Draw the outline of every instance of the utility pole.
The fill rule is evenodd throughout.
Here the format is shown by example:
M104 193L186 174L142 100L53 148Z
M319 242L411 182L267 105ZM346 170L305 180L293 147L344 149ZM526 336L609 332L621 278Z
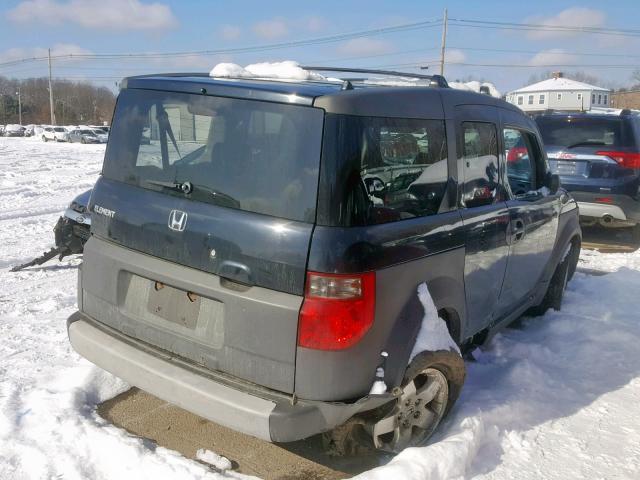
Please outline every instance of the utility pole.
M448 12L445 7L443 21L442 39L441 46L440 69L440 75L444 75L445 56L446 44L447 29L448 17Z
M16 93L18 98L19 116L19 125L22 125L22 114L21 101L21 97L20 86L18 86L18 90Z
M55 119L54 106L52 86L51 59L51 51L52 50L48 49L48 58L49 80L49 88L50 110L50 117L51 125L55 125Z

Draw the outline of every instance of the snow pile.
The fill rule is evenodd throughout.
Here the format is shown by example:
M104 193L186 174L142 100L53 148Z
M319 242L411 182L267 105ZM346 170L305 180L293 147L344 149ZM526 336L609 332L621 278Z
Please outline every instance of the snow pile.
M207 449L199 449L196 453L196 458L201 461L206 463L223 472L232 468L232 464L230 460L223 456L221 456Z
M386 465L356 477L361 480L394 478L413 479L495 479L518 478L523 480L581 478L640 478L640 340L640 316L637 311L637 293L640 289L640 252L613 255L616 267L610 268L607 254L582 251L591 267L614 272L604 276L589 276L578 272L568 287L562 312L549 311L543 318L527 319L499 334L483 350L474 352L476 362L467 362L467 377L460 399L428 446L407 449Z
M251 64L243 68L239 65L232 63L219 63L210 72L210 77L222 77L237 78L241 77L252 78L268 78L298 80L325 80L325 77L317 73L302 69L298 63L293 61L270 62Z
M452 88L480 93L480 88L485 87L489 90L489 94L493 97L498 98L502 98L502 96L493 83L487 82L472 81L464 82L449 82L449 86Z
M418 285L418 296L423 306L425 313L414 347L410 356L410 361L419 353L425 351L452 350L460 353L458 346L451 337L445 322L438 315L437 309L429 292L427 285L425 283Z
M104 145L61 144L21 138L0 138L0 243L2 250L0 261L0 447L0 479L125 479L130 478L219 479L224 477L201 464L187 459L177 453L132 436L108 423L96 414L97 404L128 389L127 384L91 364L72 351L67 338L66 319L76 308L76 283L78 258L71 258L15 273L8 272L10 266L30 260L53 245L52 228L61 213L75 196L93 185L99 173L105 149Z

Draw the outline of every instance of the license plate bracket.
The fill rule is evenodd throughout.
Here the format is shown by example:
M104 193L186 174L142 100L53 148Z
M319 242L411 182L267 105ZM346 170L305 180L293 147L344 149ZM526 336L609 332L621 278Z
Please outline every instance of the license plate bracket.
M148 291L147 310L154 315L159 317L165 320L191 329L195 329L200 312L201 302L201 297L191 292L187 292L158 282L151 282L151 287Z

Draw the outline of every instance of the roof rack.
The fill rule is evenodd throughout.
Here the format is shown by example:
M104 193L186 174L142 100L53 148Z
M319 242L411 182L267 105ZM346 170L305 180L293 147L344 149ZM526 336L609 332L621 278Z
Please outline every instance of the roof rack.
M448 88L449 86L446 80L443 76L435 74L431 75L418 74L387 70L352 68L340 67L318 66L301 66L300 68L306 70L332 72L357 73L392 76L420 79L429 81L429 85L442 88ZM356 79L348 79L352 81Z

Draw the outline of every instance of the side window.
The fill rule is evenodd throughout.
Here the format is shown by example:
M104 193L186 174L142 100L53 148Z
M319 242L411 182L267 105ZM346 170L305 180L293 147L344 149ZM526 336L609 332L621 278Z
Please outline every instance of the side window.
M360 174L365 186L370 204L373 208L369 210L367 223L383 223L387 221L437 214L445 195L448 177L447 160L447 151L444 122L437 120L409 120L376 118L364 123L363 135Z
M535 189L535 153L531 151L529 134L516 129L508 128L504 128L503 133L505 150L506 166L506 172L511 191L516 196L522 195Z
M474 207L493 204L504 199L500 182L498 155L497 134L496 127L493 123L462 122L462 156L461 160L464 183L462 203L466 207Z

